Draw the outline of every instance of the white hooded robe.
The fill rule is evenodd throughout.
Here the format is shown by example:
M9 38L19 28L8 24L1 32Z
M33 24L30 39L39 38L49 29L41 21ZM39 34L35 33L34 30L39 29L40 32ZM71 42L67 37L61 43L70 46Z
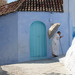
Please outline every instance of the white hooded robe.
M59 43L60 37L58 33L57 33L53 36L52 40L51 45L52 54L54 54L58 56L59 54Z

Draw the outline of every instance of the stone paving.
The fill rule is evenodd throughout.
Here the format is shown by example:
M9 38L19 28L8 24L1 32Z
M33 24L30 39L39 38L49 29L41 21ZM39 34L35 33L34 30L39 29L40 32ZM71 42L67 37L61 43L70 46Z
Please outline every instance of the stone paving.
M8 65L4 65L0 67L0 75L71 75L69 73L64 66L64 65L57 60L53 59L55 60L51 59L53 60L47 59L49 60L44 60L34 61L22 63Z

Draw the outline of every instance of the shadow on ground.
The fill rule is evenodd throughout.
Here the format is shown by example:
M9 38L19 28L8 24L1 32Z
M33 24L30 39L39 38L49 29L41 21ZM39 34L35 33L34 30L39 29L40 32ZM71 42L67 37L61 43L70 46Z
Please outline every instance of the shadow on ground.
M37 63L39 64L40 63L44 64L47 63L52 63L59 62L59 59L64 57L66 55L61 55L58 57L53 57L49 59L39 60L35 60L31 61L23 62L24 64L27 63L27 64L30 63L35 63L33 64Z
M64 74L52 72L53 73L44 73L44 75L72 75L70 74Z
M9 75L7 72L7 71L2 70L1 66L0 69L0 75Z
M19 63L17 64L43 64L52 63L59 62L59 60L54 60L48 59L44 60L46 59L42 60L36 60L30 61Z
M21 62L23 63L26 64L24 63L31 64L31 63L34 64L32 63L37 64L35 63L39 64L42 63L43 64L48 63L52 63L59 62L59 61L58 57L53 58L55 57L48 59L35 60L25 62ZM20 64L20 63L19 62L19 64Z
M35 63L40 64L53 63L58 62L60 61L56 58L52 58L50 59L45 59L35 60L27 61L19 63L14 63L10 64L12 63L6 64L0 64L2 66L6 65L19 64L37 64Z
M27 64L25 63L30 64L37 64L35 63L39 64L43 63L41 64L52 63L59 62L59 59L64 57L65 56L60 56L58 57L54 57L47 59L34 60L22 62L18 63L20 62L14 63L2 64L0 64L1 66L5 65L18 64Z

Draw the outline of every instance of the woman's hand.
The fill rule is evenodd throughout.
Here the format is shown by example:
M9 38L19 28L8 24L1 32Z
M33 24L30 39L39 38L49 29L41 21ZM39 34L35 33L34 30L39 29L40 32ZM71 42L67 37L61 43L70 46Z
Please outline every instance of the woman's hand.
M61 39L63 36L60 36Z

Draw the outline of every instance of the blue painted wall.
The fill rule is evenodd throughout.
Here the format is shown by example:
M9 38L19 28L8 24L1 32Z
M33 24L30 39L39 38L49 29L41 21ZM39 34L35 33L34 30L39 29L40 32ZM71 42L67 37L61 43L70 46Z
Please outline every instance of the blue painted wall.
M14 63L18 62L18 17L17 13L12 13L4 16L0 16L0 64L5 64Z
M51 56L51 48L50 50L51 44L50 46L51 38L50 41L48 37L47 33L48 35L48 30L51 24L53 23L57 23L57 22L61 23L61 27L59 29L62 33L64 37L62 38L64 39L61 39L62 46L65 54L66 52L69 47L69 35L68 30L69 32L68 27L68 22L67 17L68 19L68 14L66 13L57 13L41 12L15 12L17 13L13 13L5 16L0 17L0 32L1 30L0 35L1 35L0 38L0 54L1 52L0 57L0 62L1 60L0 64L14 63L18 62L29 61L30 59L30 53L29 38L30 32L29 34L31 24L35 21L39 21L43 22L46 26L46 30L47 42L47 58L51 58L52 54ZM61 55L61 51L60 49L60 53Z
M73 34L72 35L74 39L75 36L75 26L73 26Z
M72 24L73 24L70 14L71 16L70 10L70 4L69 5L70 1L72 2L70 3L74 3L72 0L67 0L63 0L63 4L64 8L63 6L64 10L64 13L67 13L68 17L67 19L68 21L68 28L69 38L68 36L69 42L69 46L71 46L72 40ZM73 4L71 4L72 7ZM72 11L71 10L71 12L72 12Z
M69 31L68 18L68 13L58 13L60 14L54 13L56 14L52 15L53 19L53 23L61 23L61 25L59 29L57 30L61 31L62 34L60 34L64 36L63 37L61 40L60 51L60 55L61 53L61 46L62 46L64 54L66 53L69 47L70 40L69 39Z
M68 5L69 5L69 9L70 19L70 26L72 26L72 33L74 38L75 34L75 0L69 0Z
M47 42L47 58L49 58L53 55L51 55L51 50L50 48L51 44L50 46L51 39L50 41L48 37L47 33L48 35L48 30L52 22L53 23L57 23L57 22L61 23L61 27L59 29L62 33L63 37L64 35L63 39L61 39L62 46L64 51L64 53L66 53L69 47L69 41L70 41L68 37L69 37L69 35L68 30L69 32L68 27L68 14L66 13L56 13L42 12L35 12L37 13L33 12L18 12L18 26L19 24L18 29L18 33L19 47L18 45L19 49L18 47L19 51L18 49L19 53L18 55L19 57L18 56L19 62L25 61L29 61L30 59L30 53L29 42L29 38L30 32L29 34L31 24L35 21L39 21L43 22L46 26L46 30ZM60 49L60 53L61 55L61 51Z
M48 30L52 23L61 23L61 25L59 29L57 29L61 31L63 36L64 36L61 40L61 42L64 54L66 53L71 43L72 37L72 25L73 27L75 23L74 23L75 21L73 20L75 20L73 16L75 14L72 12L70 12L73 10L74 11L73 7L71 6L69 9L68 4L68 0L64 0L64 13L56 13L52 12L54 13L46 12L21 12L11 13L5 16L0 16L0 64L6 64L19 62L28 61L30 60L30 46L29 41L30 43L29 39L30 35L29 31L30 33L30 28L31 24L35 21L39 21L43 22L46 26L46 30L47 42L47 58L51 58L52 57L51 53L52 55L51 50L51 39L49 39L47 33L48 35ZM60 49L60 55L61 53L61 47ZM73 9L71 10L71 7Z

